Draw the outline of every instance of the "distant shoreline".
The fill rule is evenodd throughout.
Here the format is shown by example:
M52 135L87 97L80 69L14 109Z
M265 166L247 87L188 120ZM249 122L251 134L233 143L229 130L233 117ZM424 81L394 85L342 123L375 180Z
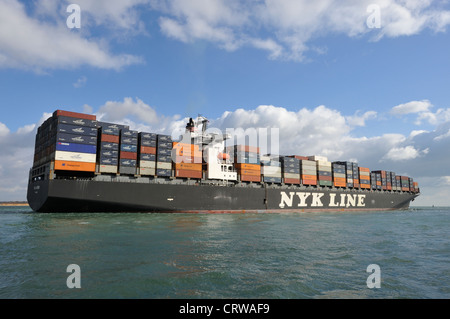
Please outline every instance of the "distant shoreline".
M26 202L0 202L0 206L28 206L30 205Z

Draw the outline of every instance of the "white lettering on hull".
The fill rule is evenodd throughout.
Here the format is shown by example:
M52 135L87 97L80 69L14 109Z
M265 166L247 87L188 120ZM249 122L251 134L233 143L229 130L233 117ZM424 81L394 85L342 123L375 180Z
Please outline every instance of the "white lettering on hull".
M365 201L366 195L360 194L339 194L339 198L336 193L329 193L328 202L325 201L326 197L324 199L325 193L318 192L314 193L308 192L280 192L281 199L280 202L279 207L283 209L284 208L301 207L305 208L310 207L341 207L345 208L356 207L365 207Z

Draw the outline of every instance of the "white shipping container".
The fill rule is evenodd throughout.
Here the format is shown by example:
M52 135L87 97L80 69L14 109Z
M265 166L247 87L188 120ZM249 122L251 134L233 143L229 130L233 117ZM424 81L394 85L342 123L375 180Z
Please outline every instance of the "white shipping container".
M334 172L333 176L339 178L346 178L346 175L345 174L335 173Z
M318 166L327 166L331 167L332 165L332 163L328 161L323 161L319 160L317 161L316 161Z
M264 174L264 177L270 177L281 178L282 176L281 171L280 173L266 174Z
M309 175L317 175L317 170L313 169L301 169L300 172L300 174Z
M331 172L332 170L331 166L325 166L319 165L317 168L318 171L322 171Z
M300 162L300 166L311 166L316 167L316 165L317 165L315 161L307 160L301 160Z
M155 174L156 170L157 169L153 168L140 167L139 172L140 175L148 176L150 175L152 176L157 175Z
M98 171L101 173L116 173L118 172L118 168L117 166L105 165L99 165L98 167Z
M96 163L96 154L82 153L73 152L61 151L56 151L55 154L55 160L68 161L72 161L90 163Z
M300 179L300 174L286 173L284 173L283 176L284 178L295 179ZM305 175L307 175L306 173Z
M163 162L157 162L156 165L157 168L160 169L172 169L172 163L170 162L171 163Z
M266 176L274 174L280 174L281 177L282 170L281 167L269 166L262 166L261 169L261 173Z
M139 167L140 166L142 168L151 168L155 169L156 167L156 162L154 161L140 161Z

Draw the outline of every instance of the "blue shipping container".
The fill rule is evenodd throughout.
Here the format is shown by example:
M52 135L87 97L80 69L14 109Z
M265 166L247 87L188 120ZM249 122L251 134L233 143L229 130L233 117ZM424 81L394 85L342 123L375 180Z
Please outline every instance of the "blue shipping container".
M135 167L137 166L137 162L136 160L124 159L120 159L120 166L129 167Z
M100 151L107 150L111 150L118 151L119 149L119 144L115 143L107 142L101 142L100 147Z
M81 144L73 143L57 142L56 145L56 150L59 151L75 152L82 153L96 154L97 149L96 145Z
M131 152L136 153L137 151L137 145L123 144L121 144L120 149L122 151L127 152Z
M118 162L118 158L110 157L103 157L105 158L100 158L99 164L104 165L106 165L117 166L119 161Z

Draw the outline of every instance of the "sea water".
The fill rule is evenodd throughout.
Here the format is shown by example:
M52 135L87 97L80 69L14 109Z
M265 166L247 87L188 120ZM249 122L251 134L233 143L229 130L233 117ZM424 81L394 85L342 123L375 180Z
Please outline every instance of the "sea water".
M450 298L450 208L414 208L404 211L266 214L223 214L75 213L34 213L27 207L0 207L0 298L139 298L164 299L257 298L280 299L341 298Z

